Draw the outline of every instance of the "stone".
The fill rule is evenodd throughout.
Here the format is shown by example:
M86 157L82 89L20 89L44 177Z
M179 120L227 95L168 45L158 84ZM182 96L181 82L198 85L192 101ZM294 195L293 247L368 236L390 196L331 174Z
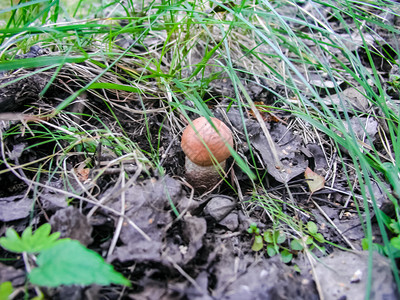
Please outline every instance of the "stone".
M235 211L233 211L220 221L219 224L225 227L231 231L235 231L238 227L239 226L238 213Z
M321 262L317 264L315 268L316 276L318 279L325 299L399 299L399 297L394 279L392 273L389 260L376 252L373 253L372 281L371 282L371 293L368 298L366 294L366 289L368 273L368 251L363 251L355 253L336 250L329 256L321 258Z
M206 215L210 215L214 220L218 222L222 220L224 218L234 209L236 205L233 200L230 199L225 197L220 197L218 196L213 198L209 201L204 209L204 211Z

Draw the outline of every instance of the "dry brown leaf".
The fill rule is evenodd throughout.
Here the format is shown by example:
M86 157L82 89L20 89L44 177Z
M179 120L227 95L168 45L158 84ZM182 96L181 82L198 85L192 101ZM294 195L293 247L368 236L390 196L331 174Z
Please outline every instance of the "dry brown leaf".
M311 170L309 167L307 167L304 174L311 193L313 193L319 190L324 188L325 180L323 176L319 175Z
M80 181L83 182L87 181L89 177L90 171L90 169L88 168L79 168L75 169L75 171Z

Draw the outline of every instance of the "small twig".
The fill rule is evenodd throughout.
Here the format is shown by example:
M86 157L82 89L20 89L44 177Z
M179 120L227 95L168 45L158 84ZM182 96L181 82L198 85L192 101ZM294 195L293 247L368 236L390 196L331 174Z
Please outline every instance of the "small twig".
M176 137L174 137L169 144L167 148L163 154L161 158L160 163L159 165L161 166L163 165L166 158L168 154L168 153L172 147L176 140Z
M8 163L5 156L3 138L1 130L0 132L0 150L5 166L18 178L26 183L32 184L41 187L45 189L51 190L64 195L70 197L85 201L99 207L103 208L103 209L116 215L124 217L128 223L142 235L147 241L151 241L151 238L142 230L131 220L117 211L111 208L101 204L96 201L75 194L67 191L43 184L31 180L26 178L22 178L19 173L14 170ZM141 167L137 170L141 171Z
M285 184L286 190L288 193L290 201L294 208L296 206L295 203L293 196L290 190L289 186L287 182L283 183ZM297 213L295 210L295 212L297 218Z
M139 175L140 175L143 169L143 167L141 163L140 164L138 160L136 162L138 166L134 175L129 180L126 184L125 187L120 190L115 191L110 194L108 194L99 200L97 200L97 204L103 204L106 200L111 199L117 195L121 193L131 186L137 179ZM104 170L98 174L97 177L105 171L115 163L121 161L122 157L116 159L109 162L107 166L102 169ZM87 215L89 219L100 206L100 205L97 205L91 209ZM131 153L124 156L129 156L133 154ZM96 201L96 199L93 200Z
M202 295L207 295L207 293L200 287L196 281L179 266L172 258L168 256L167 258L168 260L178 272L190 282Z
M22 252L22 255L26 270L28 274L31 272L31 267L29 261L28 255L26 251ZM42 295L42 294L39 288L37 287L39 286L34 286L35 291L37 295L38 296Z
M316 273L314 265L313 260L307 248L306 248L304 252L306 253L307 259L308 259L311 266L312 271L312 275L318 292L320 299L320 300L324 300L324 296L322 288Z
M108 262L113 252L116 245L121 232L124 219L122 216L120 216L117 223L112 241L111 242L107 256L107 260ZM120 200L121 198L121 215L125 215L125 190L121 195ZM122 166L122 172L120 173L121 181L121 187L124 188L125 186L125 173Z
M181 182L189 188L191 189L189 200L189 202L186 208L181 212L180 213L178 217L176 218L174 222L178 221L179 220L183 217L184 217L186 213L190 208L190 206L193 200L194 196L194 188L185 180L181 178L182 181Z
M356 251L357 250L351 242L344 236L340 230L329 217L317 203L312 199L311 198L312 203L316 206L321 213L337 231L342 237L345 242L351 247L351 249Z
M344 194L350 196L352 196L359 200L363 200L363 198L361 196L353 194L353 193L346 191L342 190L332 187L326 186L325 188L336 192Z
M345 207L346 209L350 201L350 199L351 199L353 195L348 195L347 199L344 205L343 210L342 208L339 215L339 219L342 219L343 215L345 211ZM353 187L357 184L358 178L355 178L355 180L353 184Z

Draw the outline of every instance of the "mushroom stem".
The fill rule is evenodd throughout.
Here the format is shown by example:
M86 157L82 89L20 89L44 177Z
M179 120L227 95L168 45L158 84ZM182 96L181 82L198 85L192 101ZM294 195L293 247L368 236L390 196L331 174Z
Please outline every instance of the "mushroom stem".
M185 176L187 181L191 184L194 189L200 193L205 192L213 188L224 175L226 175L225 172L226 161L219 162L219 165L201 166L197 165L191 161L188 157L185 157ZM221 173L224 172L224 174Z

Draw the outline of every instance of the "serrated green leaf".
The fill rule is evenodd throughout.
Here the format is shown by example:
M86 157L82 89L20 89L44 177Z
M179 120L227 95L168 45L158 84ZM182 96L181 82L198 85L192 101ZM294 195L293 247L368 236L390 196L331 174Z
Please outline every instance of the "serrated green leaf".
M85 285L96 284L101 285L118 284L130 286L130 282L121 274L113 269L112 265L106 263L102 257L97 253L85 247L77 241L65 239L60 241L52 247L42 251L37 258L37 263L38 267L33 269L29 275L30 282L40 286L55 287L61 285Z
M252 250L254 251L258 251L262 249L263 247L263 240L261 236L260 235L256 235L252 246Z
M293 254L289 252L289 251L285 249L286 250L284 250L280 253L281 255L281 261L285 263L289 263L292 259L293 258Z
M295 239L296 240L292 240L291 243L291 249L294 250L298 251L302 251L304 248L300 241Z
M53 246L57 241L60 235L59 231L50 235L51 229L51 225L47 223L41 226L32 234L32 227L27 227L22 234L21 237L18 234L13 228L8 228L5 237L0 238L0 245L7 250L13 252L20 253L24 252L31 253L36 253Z
M267 254L271 257L275 256L277 252L276 251L273 245L268 245L267 248Z
M10 295L12 294L13 290L13 288L11 282L7 281L0 284L0 300L8 300Z
M313 235L317 233L318 232L318 228L316 224L314 222L310 221L307 223L307 227L310 234Z

